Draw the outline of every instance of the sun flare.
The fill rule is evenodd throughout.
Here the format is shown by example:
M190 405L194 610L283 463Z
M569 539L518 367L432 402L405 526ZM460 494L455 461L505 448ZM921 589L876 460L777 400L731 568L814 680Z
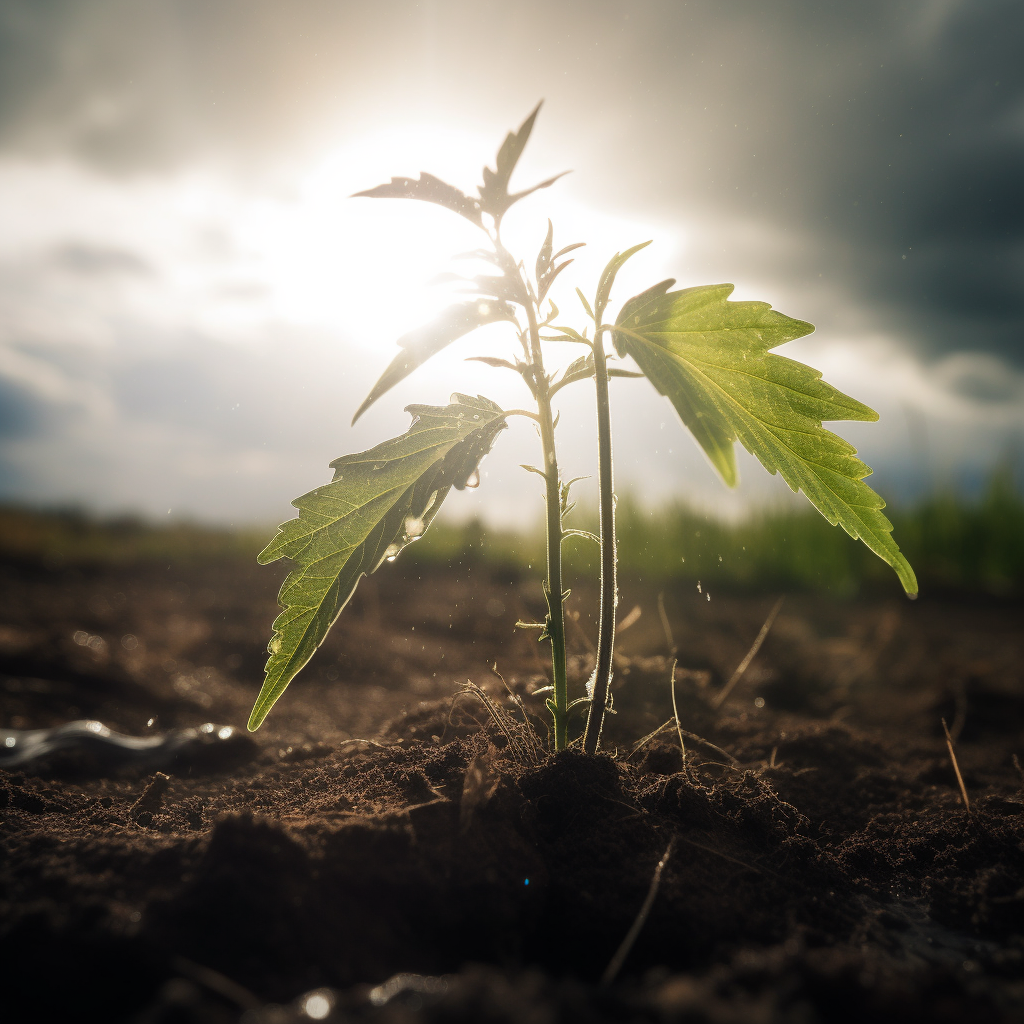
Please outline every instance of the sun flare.
M424 169L472 193L484 163L493 163L496 139L436 128L417 127L384 131L344 143L301 175L287 201L262 204L246 213L236 228L261 265L261 272L272 293L274 313L284 320L332 328L366 358L385 365L399 336L432 318L456 299L452 286L431 283L447 271L470 275L488 270L488 264L451 257L479 248L483 239L473 224L428 203L355 199L353 193L399 176L416 176ZM551 217L559 246L587 236L589 245L573 254L577 261L551 294L566 317L579 320L580 308L573 291L573 270L583 270L582 280L591 280L613 253L648 237L665 244L671 235L637 221L592 210L572 198L570 184L561 181L525 201L508 215L502 230L510 248L530 268ZM638 288L670 261L678 245L678 236L636 272ZM435 383L451 374L450 360L441 359L417 371L420 379ZM505 325L487 328L498 346L504 331L511 352L515 334ZM622 297L633 282L623 272ZM519 170L519 180L527 184L529 171Z

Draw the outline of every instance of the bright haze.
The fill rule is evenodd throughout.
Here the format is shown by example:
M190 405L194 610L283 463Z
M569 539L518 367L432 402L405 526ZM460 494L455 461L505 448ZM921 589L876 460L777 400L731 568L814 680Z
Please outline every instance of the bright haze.
M565 323L584 325L574 286L592 293L599 269L616 250L654 239L620 276L612 306L668 275L685 285L734 281L738 298L756 298L817 325L816 333L781 350L822 369L827 379L880 411L880 424L837 424L875 470L874 487L896 501L949 485L976 487L999 460L1021 460L1024 381L1024 6L1019 0L779 0L351 3L340 0L3 0L0 4L0 500L243 524L289 518L289 499L329 479L328 461L404 431L409 401L443 404L455 389L522 406L528 399L520 382L464 357L513 351L509 330L494 326L437 356L350 427L351 415L395 352L396 338L433 315L451 298L427 281L452 267L448 256L479 244L471 224L428 204L347 198L394 176L429 171L471 190L508 130L546 101L512 185L525 186L567 168L575 172L520 204L507 218L508 238L529 267L551 216L558 244L588 241L555 294ZM618 487L652 503L675 497L729 513L788 493L744 456L738 493L722 487L668 405L645 381L615 381L613 407ZM536 460L537 440L522 419L497 442L478 491L453 497L451 512L508 525L535 519L541 492L517 464ZM560 442L567 475L594 473L592 387L584 383L564 392Z

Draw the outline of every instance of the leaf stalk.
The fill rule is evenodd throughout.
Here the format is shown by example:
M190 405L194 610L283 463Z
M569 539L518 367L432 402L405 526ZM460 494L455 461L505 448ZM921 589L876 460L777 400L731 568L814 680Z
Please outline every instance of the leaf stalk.
M612 447L607 365L603 342L604 325L597 327L593 348L595 372L599 460L599 510L601 559L599 631L594 683L584 737L584 751L592 755L598 748L611 683L617 599L617 560ZM596 310L599 324L604 309Z

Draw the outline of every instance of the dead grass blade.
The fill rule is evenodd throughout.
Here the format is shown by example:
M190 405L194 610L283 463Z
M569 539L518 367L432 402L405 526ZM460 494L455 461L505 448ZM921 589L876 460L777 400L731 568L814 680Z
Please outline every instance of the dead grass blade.
M618 624L616 628L616 634L617 636L625 631L638 621L642 613L642 607L637 603L630 611Z
M518 763L536 763L536 759L530 756L533 752L523 747L516 735L520 728L519 723L505 712L476 684L468 679L464 687L456 695L456 699L460 696L468 694L477 697L484 706L490 717L499 730L505 735L509 751Z
M694 743L702 746L720 755L730 763L727 767L741 768L740 762L725 750L702 737L685 729L681 729L682 736ZM670 728L677 725L677 719L669 718L661 725L641 739L634 745L626 756L625 760L629 760L634 754L638 752L660 734Z
M499 670L496 661L492 666L492 671L502 683L512 702L518 709L523 719L523 732L524 742L530 745L533 763L537 763L543 758L543 751L540 746L537 735L532 727L527 710L520 696L513 691Z
M675 682L675 674L677 661L674 657L672 664L670 675L670 686L674 719L678 737L682 753L682 763L684 774L686 769L686 748L678 712L676 697Z
M753 644L723 689L711 702L714 709L719 709L743 676L753 659L757 654L767 636L784 601L784 596L780 596L773 607L764 623Z
M675 656L677 649L666 610L664 599L664 593L660 591L657 601L659 616L668 647L670 656Z
M948 751L957 779L966 811L969 815L971 812L970 803L963 778L961 773L955 753L952 739L944 716L941 720L945 735Z
M675 837L673 837L655 868L648 892L637 916L622 942L610 961L602 977L601 986L608 987L619 973L649 915L658 892L663 871L671 855L675 842Z

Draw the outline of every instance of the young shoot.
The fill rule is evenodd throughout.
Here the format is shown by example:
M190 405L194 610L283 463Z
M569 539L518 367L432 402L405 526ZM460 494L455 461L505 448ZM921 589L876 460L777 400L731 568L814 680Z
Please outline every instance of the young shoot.
M775 312L767 302L729 302L732 284L718 284L675 290L668 279L625 301L612 321L607 315L617 272L647 241L614 256L601 274L592 301L577 288L586 323L581 329L564 324L548 293L582 241L556 250L551 221L530 273L501 240L502 218L523 197L554 184L561 175L513 193L509 181L532 131L539 105L516 131L509 133L473 196L425 172L357 193L357 197L411 199L434 203L471 222L481 233L481 247L466 255L490 265L489 272L457 278L466 297L423 327L398 339L399 351L357 411L352 421L433 355L480 326L505 322L515 353L486 353L471 357L493 369L518 374L533 397L533 410L504 410L483 396L452 395L448 406L409 405L412 422L407 431L365 452L336 459L333 480L293 501L300 515L284 524L258 558L262 564L287 556L294 566L282 585L265 679L247 726L254 731L322 642L363 576L374 571L424 534L449 492L478 482L478 466L512 416L526 416L537 424L541 441L540 465L522 467L542 478L546 517L545 617L537 638L550 644L552 679L548 700L556 751L569 745L568 711L579 702L590 703L582 748L595 753L611 691L616 601L616 548L609 377L644 377L670 402L727 486L737 484L736 441L795 491L801 491L828 520L865 544L894 568L908 595L918 592L914 573L892 538L882 499L863 482L870 471L850 444L821 426L829 420L877 420L877 413L822 381L820 372L771 351L814 330L811 324ZM561 388L594 380L597 421L600 537L567 527L570 483L560 478L552 400ZM597 541L602 552L597 664L584 696L568 694L561 547L566 537L582 535ZM554 342L579 344L585 352L559 376L545 370L545 346ZM637 370L608 366L608 344Z

